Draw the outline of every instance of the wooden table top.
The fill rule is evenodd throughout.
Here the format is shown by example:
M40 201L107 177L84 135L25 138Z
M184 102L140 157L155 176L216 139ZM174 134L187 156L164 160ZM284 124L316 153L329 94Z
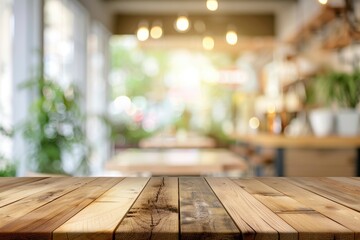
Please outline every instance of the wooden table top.
M214 139L205 136L197 135L191 135L180 138L173 135L163 135L161 134L150 138L141 140L139 144L141 148L192 148L212 148L216 146L216 143Z
M278 148L311 148L315 149L342 148L360 148L360 136L351 137L331 136L322 137L310 136L302 136L292 137L283 135L263 134L243 135L235 134L231 137L235 140L265 147Z
M248 168L246 162L240 157L228 150L224 149L164 149L160 150L156 149L127 149L116 154L106 165L106 170L111 171L118 171L126 174L139 173L148 173L153 176L170 175L174 175L178 176L183 175L198 175L221 174L230 171L243 171Z
M322 240L345 239L343 240L360 239L360 178L261 178L247 179L213 178L160 177L152 178L0 178L0 240L8 240L77 239L89 239L104 240L121 239L132 240L155 239L273 239L289 240L302 239Z

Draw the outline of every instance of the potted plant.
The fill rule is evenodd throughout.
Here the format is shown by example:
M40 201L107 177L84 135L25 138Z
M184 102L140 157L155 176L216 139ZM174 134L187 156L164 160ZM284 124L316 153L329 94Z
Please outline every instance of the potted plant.
M333 130L334 122L334 117L331 108L327 105L323 95L318 93L321 93L321 86L322 78L317 77L313 82L306 85L306 94L305 105L312 110L309 111L309 121L314 135L319 137L323 137L332 134Z
M334 72L329 73L319 78L319 94L322 93L327 103L331 104L337 107L336 118L336 130L337 134L344 136L353 136L358 134L359 120L359 113L356 108L360 100L360 71L355 71L354 73Z
M57 83L39 76L37 79L27 82L24 87L35 89L37 93L37 97L33 102L30 108L29 117L23 126L23 130L24 136L28 143L30 152L29 157L31 165L31 170L39 173L72 175L79 174L79 172L86 174L88 149L85 143L85 136L81 112L78 106L80 94L76 87L72 86L64 88ZM76 167L70 172L64 168L64 157L71 161Z

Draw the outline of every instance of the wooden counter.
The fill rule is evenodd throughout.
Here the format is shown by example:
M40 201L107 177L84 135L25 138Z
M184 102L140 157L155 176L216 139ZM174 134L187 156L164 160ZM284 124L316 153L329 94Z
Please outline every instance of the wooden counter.
M245 179L215 178L166 178L0 178L0 240L41 240L45 239L74 240L88 239L129 240L158 239L247 239L291 240L300 239L326 240L341 239L347 240L360 239L360 178L267 178Z
M281 135L264 134L244 135L239 135L235 134L237 135L233 135L233 139L243 142L247 142L252 144L259 145L266 147L271 147L276 148L280 147L287 148L309 148L318 149L341 148L356 148L360 147L360 136L352 137L330 136L325 137L307 136L303 136L293 137Z
M264 134L242 135L235 134L231 137L235 140L240 143L248 144L268 148L272 148L276 149L276 157L275 161L276 173L277 176L284 176L284 166L285 162L284 155L284 151L287 149L356 149L357 153L356 161L356 165L354 168L354 176L360 176L360 136L351 137L329 136L325 137L307 136L290 137L282 135Z

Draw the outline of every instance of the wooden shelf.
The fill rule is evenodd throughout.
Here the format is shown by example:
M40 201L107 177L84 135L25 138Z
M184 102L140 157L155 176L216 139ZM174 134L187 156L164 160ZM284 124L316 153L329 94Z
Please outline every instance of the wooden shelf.
M260 146L277 148L281 147L290 148L296 148L319 149L327 149L332 148L336 149L349 148L356 148L360 147L360 136L349 137L333 136L321 137L311 136L313 135L293 137L282 135L263 134L245 135L233 134L232 138L241 142L245 142L256 145L260 145Z
M343 28L341 29L342 31L336 34L333 34L333 36L325 41L323 45L323 49L331 50L333 49L337 49L345 47L349 45L355 40L359 41L360 39L360 34L352 32L349 26L345 24Z
M344 8L342 7L337 7L325 6L321 8L321 9L317 14L300 28L300 30L287 40L287 42L295 44L297 44L311 37L312 34L323 27L338 16L344 13Z

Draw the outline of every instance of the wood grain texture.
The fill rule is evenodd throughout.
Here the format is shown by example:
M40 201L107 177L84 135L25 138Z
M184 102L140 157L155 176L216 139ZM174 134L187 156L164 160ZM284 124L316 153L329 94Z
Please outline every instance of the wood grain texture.
M86 184L76 191L71 192L31 212L0 228L0 240L13 240L26 239L47 240L52 238L52 232L77 213L92 202L101 195L120 181L120 178L99 178L87 184ZM53 178L57 181L60 181L60 178Z
M240 232L222 205L203 178L182 178L179 179L180 207L180 223L181 239L191 240L194 239L220 239L224 240L229 239L240 239Z
M33 181L33 182L15 187L9 187L7 190L0 192L0 207L7 205L24 198L42 191L48 189L48 186L50 186L55 183L59 181L61 181L65 178L48 178L38 181Z
M220 199L222 203L236 223L243 234L244 234L243 239L278 239L278 234L280 235L280 239L297 239L297 231L269 209L257 200L250 194L229 179L225 178L206 178L211 187Z
M22 179L10 178L0 179L0 190L3 186L4 191L0 191L0 239L5 240L85 240L96 240L179 239L242 239L265 240L269 239L284 240L290 239L311 240L360 240L360 178L259 178L255 179L251 178L176 178L75 178L63 177L61 178L32 178Z
M297 200L305 205L309 206L318 212L331 219L339 223L345 227L351 230L355 233L355 239L360 240L360 213L328 199L317 194L306 190L302 188L288 182L287 179L281 178L274 179L272 178L261 178L260 181L285 194L293 199Z
M288 180L288 181L296 185L313 192L316 192L316 194L323 196L341 204L360 212L360 201L358 200L360 195L360 189L357 187L352 185L346 184L341 183L330 179L324 178L292 178Z
M178 239L179 223L178 215L179 211L178 202L178 178L158 178L152 178L147 185L121 223L117 229L115 235L115 240L121 240L125 239L130 240L155 239L163 240L172 239Z
M25 185L29 183L39 181L44 179L46 178L39 178L21 177L17 178L9 177L0 177L0 192L2 192L8 189L14 188L21 185Z
M121 221L148 181L148 178L127 178L116 185L106 192L92 203L85 208L53 232L53 240L89 240L93 239L100 240L112 240L115 229Z
M309 239L330 240L335 238L338 239L353 239L353 233L348 229L317 212L313 208L309 207L274 189L254 179L237 179L239 180L234 180L239 186L254 196L255 198L268 207L280 217L298 231L299 235L299 239ZM327 231L332 228L332 232Z
M91 178L81 178L77 179L69 178L65 178L60 181L57 181L50 185L47 185L45 189L6 206L0 208L0 228L11 222L50 202L74 190L91 181L96 180Z

